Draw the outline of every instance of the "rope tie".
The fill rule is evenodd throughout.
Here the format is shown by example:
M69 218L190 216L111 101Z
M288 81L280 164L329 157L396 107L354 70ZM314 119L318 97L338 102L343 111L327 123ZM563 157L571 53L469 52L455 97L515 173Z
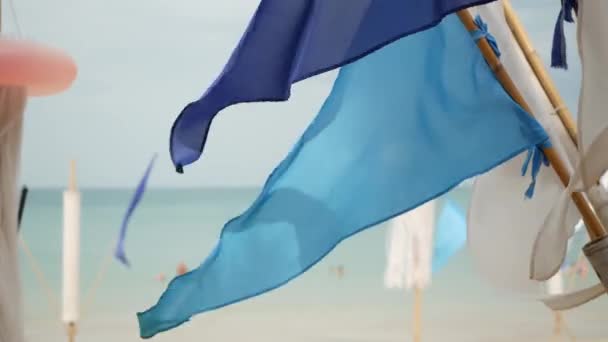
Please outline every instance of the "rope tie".
M48 279L45 275L40 264L23 238L20 235L19 241L33 271L37 279L44 291L50 308L55 312L61 312L60 299L56 293L52 288ZM84 317L94 302L96 291L100 286L106 274L112 259L112 252L107 252L105 258L102 259L99 269L93 282L89 287L83 299L82 319Z
M60 312L60 300L51 287L48 280L44 274L40 265L37 261L24 239L20 235L19 241L25 253L30 264L31 269L33 270L39 282L44 289L49 307L56 312Z
M474 21L478 29L471 31L472 38L477 42L481 39L485 38L498 58L501 54L496 40L493 35L489 33L487 24L483 21L480 15L477 15Z
M561 106L553 108L553 110L547 114L551 115L555 115L559 114L559 112L566 109L566 107L565 105L561 105Z
M98 271L93 282L90 286L84 297L82 310L83 316L85 315L93 304L95 299L97 290L105 278L105 276L110 265L110 261L112 260L113 252L111 247L106 255L101 261L99 266ZM113 245L109 246L112 247Z

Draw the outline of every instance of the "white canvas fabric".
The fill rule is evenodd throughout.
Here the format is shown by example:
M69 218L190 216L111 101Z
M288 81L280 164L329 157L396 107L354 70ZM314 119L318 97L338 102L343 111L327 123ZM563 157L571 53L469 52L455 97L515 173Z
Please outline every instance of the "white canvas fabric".
M496 287L536 297L541 295L538 282L530 279L530 260L535 240L543 221L564 188L554 171L550 168L543 166L538 176L533 198L526 199L524 194L531 181L530 171L523 177L521 171L526 155L523 154L478 177L473 188L472 198L468 214L468 246L478 271ZM575 163L577 151L561 122L509 28L505 18L502 1L498 1L473 9L488 24L488 30L495 38L501 53L500 60L517 86L536 117L544 126L551 138L552 143L569 168ZM578 220L578 211L572 207L567 216L567 220L573 226ZM552 251L548 251L547 259L556 257Z
M547 294L552 295L559 295L565 292L564 291L563 275L561 271L559 271L551 278L547 281L545 282L546 292Z
M597 284L597 285L570 293L565 293L565 294L549 296L542 299L543 303L553 310L559 311L574 308L586 303L604 294L606 291L602 284Z
M18 168L20 157L23 113L26 99L25 89L10 87L0 87L0 280L0 342L24 342L22 307L18 257L17 220L18 201L17 186Z
M80 193L74 189L69 189L63 192L63 242L62 246L63 256L62 306L62 319L65 324L78 322L80 312L79 311L80 300L79 296L80 278L80 228L81 200Z
M417 288L422 289L428 286L431 281L433 245L433 234L435 225L436 201L430 201L405 214L395 217L390 223L387 238L387 267L385 273L385 286L389 288Z
M563 213L573 205L567 199L572 192L583 191L588 193L590 198L606 225L607 213L606 208L608 204L606 190L603 186L596 183L608 168L608 158L604 157L608 146L608 131L606 127L607 118L604 113L605 95L608 90L608 83L605 62L608 58L608 49L605 38L608 33L608 24L605 20L605 16L608 12L608 3L604 1L585 1L580 1L577 22L579 51L582 65L582 84L580 93L578 122L579 126L581 160L578 165L567 189L560 195L560 199L555 206L540 232L535 245L531 270L531 276L535 279L543 280L551 276L559 266L564 257L566 240L574 233L572 227L564 220ZM545 257L549 250L554 254L550 257Z
M584 152L603 130L608 127L608 119L605 113L606 109L606 94L608 94L608 80L606 76L606 63L608 56L608 23L606 19L608 12L608 1L580 0L577 21L577 37L582 69L582 79L579 100L579 113L578 117L579 139Z

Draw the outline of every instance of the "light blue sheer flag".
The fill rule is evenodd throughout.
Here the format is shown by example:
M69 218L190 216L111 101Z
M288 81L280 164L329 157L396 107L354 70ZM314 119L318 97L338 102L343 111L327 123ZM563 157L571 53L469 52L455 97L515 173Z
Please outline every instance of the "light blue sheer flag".
M582 253L582 247L589 242L589 238L586 230L584 225L581 220L575 228L575 232L568 242L568 246L567 251L564 262L561 268L563 270L573 267L578 261Z
M436 272L446 264L452 256L458 252L466 244L466 222L464 210L457 206L448 196L445 201L440 215L437 224L434 235L432 270Z
M124 217L121 226L114 255L124 266L131 266L126 256L125 249L125 241L128 223L132 215L142 198L145 192L150 173L154 165L157 155L155 154L149 163L148 166L134 193Z
M495 78L472 39L456 15L450 15L434 28L401 39L341 69L332 91L317 116L291 151L269 177L259 196L247 211L225 224L215 249L199 267L172 280L156 305L138 315L141 336L147 338L186 322L195 314L219 308L275 289L303 273L326 255L341 241L352 235L411 209L446 192L466 179L484 172L548 139L542 127L512 101Z

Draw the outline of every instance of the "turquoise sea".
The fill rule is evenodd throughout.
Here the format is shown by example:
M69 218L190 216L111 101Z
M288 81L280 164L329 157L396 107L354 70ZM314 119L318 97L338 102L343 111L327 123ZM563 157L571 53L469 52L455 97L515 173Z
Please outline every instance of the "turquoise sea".
M108 257L117 236L121 219L131 195L131 190L82 190L81 277L83 311L77 341L138 341L139 337L135 313L154 305L166 285L155 279L160 272L172 277L179 262L184 261L189 268L196 267L211 250L224 222L243 211L257 195L258 190L243 188L218 188L190 190L150 189L133 218L127 238L127 254L133 264L130 270ZM385 227L378 226L353 237L342 244L320 263L304 275L278 290L228 308L197 316L189 323L152 339L159 341L406 341L411 340L412 293L383 288L385 248ZM540 304L495 290L476 274L465 249L435 275L431 287L424 293L423 312L423 341L549 341L552 331L552 314ZM30 342L67 341L60 320L58 302L61 283L61 190L31 189L22 224L22 236L35 258L35 264L44 274L47 284L39 281L27 255L22 251L22 277L24 290L27 337ZM592 303L566 313L567 324L579 340L597 340L608 335L605 317L608 307L608 300L604 297ZM345 275L341 280L330 274L329 267L339 264L345 265ZM456 189L463 205L467 200L468 189ZM95 282L104 261L109 261L107 271ZM94 282L99 285L91 296L90 289Z

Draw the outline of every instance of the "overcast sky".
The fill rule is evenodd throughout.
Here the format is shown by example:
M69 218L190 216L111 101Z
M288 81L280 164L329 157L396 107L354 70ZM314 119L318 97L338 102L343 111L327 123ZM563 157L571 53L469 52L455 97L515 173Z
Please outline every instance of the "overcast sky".
M23 181L31 187L62 187L66 182L69 158L77 158L80 184L87 187L134 187L153 153L159 152L159 160L149 183L153 187L260 186L274 167L286 154L316 113L330 88L336 73L331 73L302 82L294 87L290 101L286 103L254 104L239 105L224 111L213 124L204 159L186 168L185 174L179 175L174 172L168 153L169 130L175 117L187 102L199 97L220 71L241 35L258 2L253 0L13 0L23 35L62 48L72 54L79 66L78 79L70 90L58 96L31 99L27 107L23 161ZM513 0L514 5L543 59L548 63L553 30L559 3L553 0ZM576 109L580 71L576 49L575 25L567 24L569 71L551 71L570 108ZM4 31L16 32L15 21L6 0L3 13Z

